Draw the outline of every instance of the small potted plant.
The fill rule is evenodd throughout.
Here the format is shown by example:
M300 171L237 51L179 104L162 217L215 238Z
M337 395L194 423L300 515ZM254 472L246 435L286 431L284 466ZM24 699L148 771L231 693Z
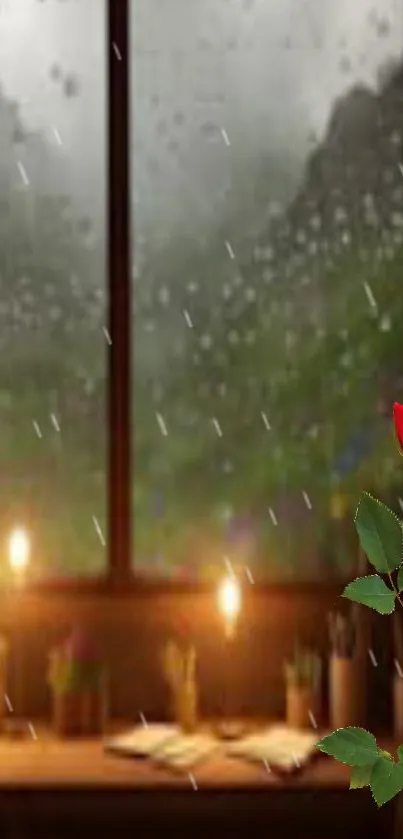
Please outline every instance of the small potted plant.
M102 734L106 718L106 695L105 670L97 652L87 635L80 630L74 630L64 643L50 652L48 680L52 693L53 713L53 724L56 734L61 737L94 736Z
M316 717L318 712L322 667L320 658L317 653L310 650L304 650L296 647L292 661L285 664L286 692L286 720L289 727L300 728L312 727L313 721Z
M171 709L174 720L184 732L191 733L196 729L198 718L198 697L196 671L196 652L194 647L188 643L182 644L170 639L165 648L163 655L163 664L164 674L171 693Z

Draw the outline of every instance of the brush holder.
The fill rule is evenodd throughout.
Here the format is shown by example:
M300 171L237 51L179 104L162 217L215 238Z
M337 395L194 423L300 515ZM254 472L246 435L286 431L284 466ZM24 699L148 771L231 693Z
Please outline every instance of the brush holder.
M329 721L332 728L336 729L351 726L355 726L360 724L359 704L359 687L355 660L350 657L340 657L334 655L330 657L329 666Z
M286 687L286 721L288 726L292 728L301 729L312 728L312 721L316 718L317 704L317 692L310 686L289 683Z
M77 737L100 736L104 732L107 714L107 703L108 691L106 671L90 641L83 632L75 630L63 644L51 651L49 659L48 681L51 691L53 729L58 737Z
M197 729L198 718L197 695L196 686L191 683L183 686L181 690L174 696L173 706L174 714L174 719L177 724L183 733L191 734Z
M193 646L183 649L171 640L164 649L163 662L164 673L170 692L170 702L173 719L183 732L188 733L195 731L198 719L198 691L196 673L196 654Z
M403 677L395 674L393 678L393 707L394 735L399 738L403 738Z
M107 699L105 689L96 691L76 692L69 692L61 694L54 694L52 700L52 727L56 736L62 738L96 737L101 736L105 733L107 714Z

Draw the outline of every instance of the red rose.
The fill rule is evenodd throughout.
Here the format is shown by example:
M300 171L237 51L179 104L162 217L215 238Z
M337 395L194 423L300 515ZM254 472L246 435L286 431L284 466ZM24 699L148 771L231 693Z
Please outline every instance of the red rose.
M397 402L395 402L393 406L393 410L395 430L396 435L399 445L400 449L403 454L403 405Z

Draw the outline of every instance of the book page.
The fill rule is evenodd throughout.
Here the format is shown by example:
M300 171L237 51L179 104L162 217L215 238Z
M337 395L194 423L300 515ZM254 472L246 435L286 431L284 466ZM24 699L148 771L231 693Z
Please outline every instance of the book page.
M205 735L198 734L194 735L183 735L167 742L153 752L152 759L173 769L182 770L189 770L196 765L207 758L220 747L219 741L212 737Z
M165 743L181 736L179 730L175 725L153 724L149 724L146 726L137 726L121 734L106 741L104 745L106 750L129 756L147 757L152 755L154 751Z
M278 768L284 771L294 771L306 764L315 753L315 745L318 739L316 734L309 732L302 732L278 726L274 728L264 730L227 746L226 751L228 755L255 761L264 761L274 768Z

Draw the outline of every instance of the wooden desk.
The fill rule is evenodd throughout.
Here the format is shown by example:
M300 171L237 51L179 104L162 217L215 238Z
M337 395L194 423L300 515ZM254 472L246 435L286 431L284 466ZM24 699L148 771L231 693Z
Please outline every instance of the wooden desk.
M303 772L286 780L280 780L260 766L216 755L194 770L195 789L188 774L176 775L144 761L124 759L104 754L101 743L94 741L58 742L45 732L38 730L38 739L21 742L0 741L0 837L58 839L68 834L75 839L107 831L119 839L129 836L133 839L136 830L141 829L141 836L175 836L191 830L192 834L209 830L230 830L250 838L254 831L265 829L267 835L283 837L295 835L300 839L351 839L361 836L393 836L394 804L390 804L378 811L368 791L348 791L348 769L325 757L321 757Z

